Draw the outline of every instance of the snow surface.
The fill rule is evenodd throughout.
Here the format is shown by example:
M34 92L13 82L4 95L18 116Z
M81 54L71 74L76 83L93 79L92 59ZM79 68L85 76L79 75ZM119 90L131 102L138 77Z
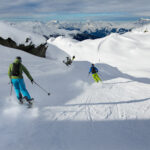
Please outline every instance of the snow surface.
M50 43L47 53L47 59L37 57L18 50L13 49L0 46L0 69L1 75L0 86L0 150L88 150L150 150L150 119L150 77L150 62L149 58L150 52L150 47L149 43L150 37L150 33L133 32L122 35L114 34L102 39L92 40L88 40L81 42L63 38L51 39L48 42ZM27 88L31 95L35 100L33 108L29 109L24 105L19 105L14 92L10 97L10 87L7 72L9 64L13 61L16 56L21 56L23 60L23 64L28 68L35 81L52 94L49 96L37 86L34 83L33 86L24 74L24 77ZM88 71L92 61L95 63L99 70L99 73L104 83L94 83L92 76L88 76ZM68 68L61 62L67 55L76 56L76 61ZM58 47L57 49L54 45Z

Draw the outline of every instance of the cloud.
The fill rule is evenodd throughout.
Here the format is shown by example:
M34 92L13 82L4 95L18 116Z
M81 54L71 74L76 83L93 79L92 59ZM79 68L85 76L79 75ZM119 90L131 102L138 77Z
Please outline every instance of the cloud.
M111 13L118 12L127 12L135 15L137 14L138 16L143 15L141 16L145 15L148 16L150 8L150 1L148 0L141 0L143 1L135 0L91 0L60 0L17 0L13 1L7 0L1 0L0 11L0 17L21 16L33 15L37 14L52 13L62 14L60 13L96 13L113 12Z

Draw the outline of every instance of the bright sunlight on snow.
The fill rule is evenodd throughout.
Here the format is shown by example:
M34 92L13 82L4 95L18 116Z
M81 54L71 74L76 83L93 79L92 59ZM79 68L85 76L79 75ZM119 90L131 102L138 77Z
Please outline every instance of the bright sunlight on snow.
M150 43L150 32L145 33L137 30L132 32L121 35L117 34L113 34L101 39L91 40L87 40L80 42L74 40L61 37L48 39L48 47L46 55L46 59L34 56L19 50L9 48L0 46L0 72L1 76L0 85L0 150L149 150L150 148L150 119ZM24 105L19 104L15 95L15 91L10 97L10 90L9 79L7 73L9 64L13 62L16 56L22 56L22 62L28 69L36 82L52 94L49 96L36 85L32 85L24 73L24 78L27 88L31 95L35 100L32 108L28 108ZM91 75L88 74L91 63L94 63L99 70L99 74L102 81L101 83L95 83ZM62 61L66 59L66 56L75 56L76 57L71 66L67 67ZM7 35L15 34L14 37L19 39L22 34L16 32L11 28L12 32ZM0 24L4 28L3 24Z

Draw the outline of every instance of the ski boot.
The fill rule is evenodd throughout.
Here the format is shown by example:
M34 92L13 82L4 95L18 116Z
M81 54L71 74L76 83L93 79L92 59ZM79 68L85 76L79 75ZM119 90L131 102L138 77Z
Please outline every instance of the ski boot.
M33 98L29 99L25 96L24 98L30 105L34 104L32 102L34 99Z
M23 104L23 102L22 98L19 98L19 103L22 104Z
M19 103L22 104L23 104L23 98L21 93L19 93Z

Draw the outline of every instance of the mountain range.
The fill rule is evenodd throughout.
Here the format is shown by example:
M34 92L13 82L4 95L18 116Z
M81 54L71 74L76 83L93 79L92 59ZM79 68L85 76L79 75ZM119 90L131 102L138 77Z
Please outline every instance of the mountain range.
M150 23L150 19L144 19L142 18L135 22L103 22L99 21L95 22L91 21L81 22L62 22L55 20L50 21L45 23L43 22L35 22L37 21L31 22L33 21L25 22L5 22L15 28L29 32L35 33L43 36L47 39L49 39L51 37L55 37L61 36L70 37L79 41L82 41L86 39L93 39L102 38L113 33L117 33L122 34L128 32L129 32L134 29L137 28L141 27Z

